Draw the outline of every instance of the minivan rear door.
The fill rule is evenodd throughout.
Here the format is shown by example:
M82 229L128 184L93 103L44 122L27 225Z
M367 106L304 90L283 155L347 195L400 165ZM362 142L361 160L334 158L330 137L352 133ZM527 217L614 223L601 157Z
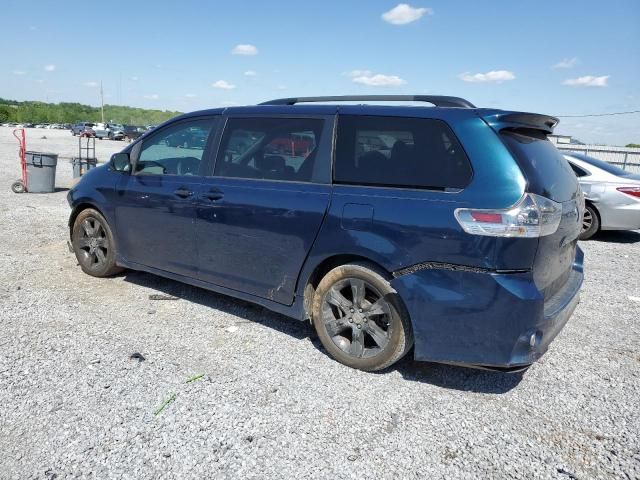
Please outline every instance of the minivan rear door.
M227 119L214 167L208 177L204 178L196 199L196 231L199 279L217 285L289 305L293 302L296 283L301 268L314 242L327 210L331 198L330 163L334 116L321 115L231 115Z
M516 159L527 180L527 192L537 194L562 204L562 220L555 233L540 238L533 266L534 280L547 299L560 290L567 280L576 257L577 240L581 230L584 202L578 181L570 165L553 144L547 139L546 132L532 128L508 128L500 130L499 135Z

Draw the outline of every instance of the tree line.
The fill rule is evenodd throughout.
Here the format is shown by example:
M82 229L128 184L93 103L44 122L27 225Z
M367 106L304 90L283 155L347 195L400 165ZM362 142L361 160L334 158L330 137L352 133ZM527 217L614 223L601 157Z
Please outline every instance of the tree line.
M0 123L69 123L73 124L81 121L94 122L101 121L101 108L77 103L50 103L35 101L17 101L0 98ZM182 113L181 112L171 111L154 110L116 105L104 105L104 117L106 122L134 125L143 125L158 124Z

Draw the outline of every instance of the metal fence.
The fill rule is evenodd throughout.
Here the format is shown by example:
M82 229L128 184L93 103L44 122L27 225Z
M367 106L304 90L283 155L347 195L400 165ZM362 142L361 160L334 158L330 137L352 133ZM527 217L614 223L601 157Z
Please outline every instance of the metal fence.
M580 153L602 160L634 173L640 173L640 148L602 146L586 145L562 144L556 144L556 147L562 151Z

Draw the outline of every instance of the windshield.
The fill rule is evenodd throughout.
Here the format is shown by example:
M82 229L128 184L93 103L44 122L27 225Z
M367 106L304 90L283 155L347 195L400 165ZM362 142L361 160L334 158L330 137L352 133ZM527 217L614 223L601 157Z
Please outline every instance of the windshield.
M610 174L623 177L632 175L632 172L626 171L614 165L608 163L604 161L582 154L573 154L573 153L568 156L575 158L605 171Z

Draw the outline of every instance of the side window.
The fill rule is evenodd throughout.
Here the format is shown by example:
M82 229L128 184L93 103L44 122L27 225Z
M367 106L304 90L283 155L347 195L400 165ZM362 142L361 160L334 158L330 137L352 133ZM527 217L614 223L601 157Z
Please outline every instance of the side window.
M181 122L164 128L143 141L142 147L136 165L136 174L151 175L198 175L205 148L216 121L215 117Z
M335 183L437 189L460 189L467 186L472 176L472 169L469 161L460 144L449 127L443 121L431 119L393 117L351 116L340 116L338 120L338 129L335 160L334 179Z
M570 161L569 164L576 175L578 177L582 177L590 175L587 171L579 167Z
M295 119L287 118L230 118L227 123L215 167L214 176L307 182L311 181L317 149L325 120L302 118Z

